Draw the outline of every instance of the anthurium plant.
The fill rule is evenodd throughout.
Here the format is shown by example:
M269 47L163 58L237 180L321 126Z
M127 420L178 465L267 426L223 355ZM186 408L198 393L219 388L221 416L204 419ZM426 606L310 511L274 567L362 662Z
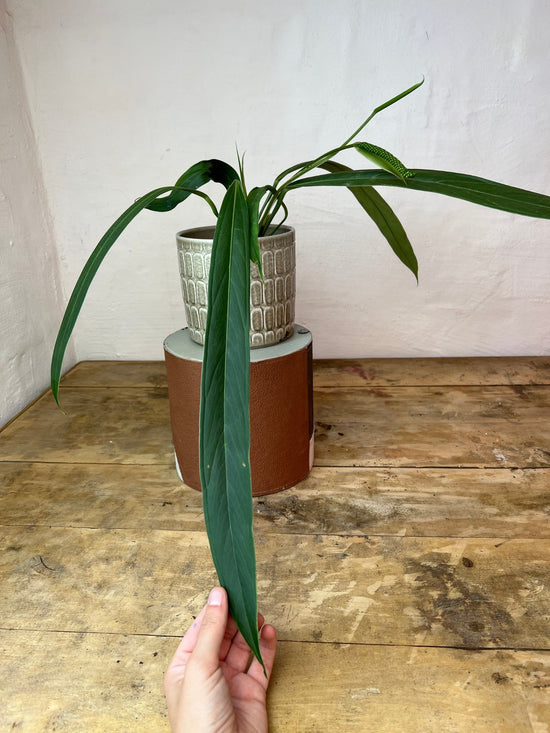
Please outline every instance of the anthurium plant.
M550 219L550 197L470 175L425 169L408 169L393 155L379 146L357 139L368 122L381 111L415 91L422 81L377 107L344 143L314 159L297 164L282 172L272 184L247 190L242 159L237 152L238 170L218 159L204 160L188 168L174 185L157 188L137 199L112 225L100 240L83 268L67 306L54 349L51 368L51 384L54 397L59 404L59 386L64 353L87 291L101 262L121 233L143 209L159 212L172 210L192 195L202 197L217 217L209 276L209 301L203 359L200 409L199 460L205 523L213 559L220 583L228 590L231 612L240 630L256 656L261 662L257 625L256 566L253 533L253 512L249 453L250 439L249 408L249 313L250 261L261 267L258 237L276 231L287 217L286 198L294 190L305 187L346 186L377 226L397 256L418 278L418 265L412 246L397 216L375 188L385 186L438 193L529 217ZM353 150L374 164L374 169L353 169L333 160L343 150ZM225 190L219 212L213 200L199 188L211 181L221 184ZM317 167L325 172L319 175L308 175Z

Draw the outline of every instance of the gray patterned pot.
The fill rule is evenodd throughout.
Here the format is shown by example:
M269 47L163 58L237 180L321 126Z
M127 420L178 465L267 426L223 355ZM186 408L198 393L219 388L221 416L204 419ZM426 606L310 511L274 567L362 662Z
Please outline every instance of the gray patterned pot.
M295 315L295 233L293 228L282 226L276 235L259 238L264 282L260 277L258 267L251 263L250 326L250 347L255 348L274 345L292 335ZM191 337L197 343L204 344L208 296L208 279L214 227L204 227L181 231L176 236L182 293Z

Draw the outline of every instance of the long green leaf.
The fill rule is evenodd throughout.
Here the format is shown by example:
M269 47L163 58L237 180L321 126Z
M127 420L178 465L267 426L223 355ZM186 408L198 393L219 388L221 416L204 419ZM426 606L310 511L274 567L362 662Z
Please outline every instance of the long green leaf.
M404 166L392 153L380 147L367 142L346 144L325 153L315 159L298 164L286 170L275 179L274 186L278 186L284 176L292 172L297 171L279 190L273 188L271 198L267 200L265 208L267 212L261 218L260 231L268 229L280 207L284 207L284 197L287 191L292 188L291 184L296 180L317 167L321 168L339 153L350 148L354 149L383 169L394 174L405 181L412 175L411 171ZM407 94L420 85L416 85L403 94ZM378 109L382 109L388 105L383 105ZM388 104L397 100L391 100Z
M296 171L300 171L288 181L286 185L297 178L302 176L311 170L334 157L335 155L351 146L350 143L377 114L410 94L417 89L424 83L424 78L422 81L417 83L394 97L375 108L367 118L343 144L332 150L325 153L313 160L305 161L286 169L278 175L274 182L274 186L278 187L283 178Z
M98 243L85 265L78 279L68 303L57 337L53 352L51 366L51 387L55 400L59 405L59 385L64 354L75 323L90 285L101 263L109 250L122 232L135 217L140 212L159 196L171 191L174 187L170 186L155 189L136 200L111 226Z
M227 189L234 180L238 180L238 173L225 162L215 159L198 162L189 168L178 180L175 185L155 189L136 200L111 226L101 239L86 263L76 284L66 309L58 334L54 348L51 365L51 387L55 400L59 405L59 385L63 360L67 345L90 284L108 251L124 230L140 211L147 209L161 212L169 211L192 195L201 196L210 206L217 217L217 211L210 198L202 192L195 190L211 180L223 184Z
M220 583L228 592L231 613L240 631L257 658L261 661L257 623L256 566L253 535L253 513L250 468L249 378L250 366L249 333L250 273L250 250L248 210L241 184L236 181L229 187L222 204L214 238L209 277L209 301L202 371L199 434L199 461L205 521L212 555Z
M351 142L376 115L385 109L409 95L421 86L424 82L424 78L419 82L375 108L371 114L367 118L351 136L344 142L344 146Z
M271 186L264 186L262 187L256 187L251 190L247 197L247 203L249 219L251 261L257 265L263 281L263 273L261 259L261 254L259 244L259 205L262 198L268 191L273 190Z
M484 206L526 216L546 219L550 218L550 196L507 185L470 175L450 172L418 169L411 169L412 176L404 182L392 174L382 170L357 170L310 177L290 183L289 189L313 186L335 186L358 187L367 186L394 186L437 193L461 199Z
M362 187L354 187L349 189L363 208L372 219L388 242L396 255L412 272L418 282L418 262L411 244L404 229L399 220L391 208L378 192L372 187L366 186ZM350 170L348 167L333 161L324 163L320 167L331 172L345 172Z
M191 190L197 189L210 181L222 184L227 189L234 180L238 180L238 174L231 166L224 162L216 159L211 159L198 162L185 171L176 182L170 195L159 198L146 206L150 210L162 212L171 210L186 199L190 194Z
M353 145L343 145L324 153L314 159L301 162L290 167L281 172L274 181L274 187L277 188L283 179L283 178L292 173L297 172L291 179L285 183L285 186L317 167L321 167L322 163L326 162L344 150L354 147Z

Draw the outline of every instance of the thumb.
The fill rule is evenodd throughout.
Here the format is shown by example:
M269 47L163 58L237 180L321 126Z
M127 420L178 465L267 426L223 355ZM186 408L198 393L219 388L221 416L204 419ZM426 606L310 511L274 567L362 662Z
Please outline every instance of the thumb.
M193 655L205 662L217 665L219 661L219 653L226 630L228 618L228 603L226 590L221 587L215 587L210 593L205 609L205 613L200 628L195 648Z

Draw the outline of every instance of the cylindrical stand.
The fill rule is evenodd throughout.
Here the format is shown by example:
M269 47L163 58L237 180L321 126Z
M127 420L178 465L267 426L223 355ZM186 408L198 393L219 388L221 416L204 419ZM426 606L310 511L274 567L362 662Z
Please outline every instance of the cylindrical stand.
M308 330L296 324L293 335L283 342L273 346L251 350L250 377L250 419L251 437L250 456L253 495L258 496L276 492L293 486L307 476L313 463L312 337ZM198 447L200 392L203 347L192 341L187 328L170 335L164 342L172 431L179 476L190 487L200 490Z

